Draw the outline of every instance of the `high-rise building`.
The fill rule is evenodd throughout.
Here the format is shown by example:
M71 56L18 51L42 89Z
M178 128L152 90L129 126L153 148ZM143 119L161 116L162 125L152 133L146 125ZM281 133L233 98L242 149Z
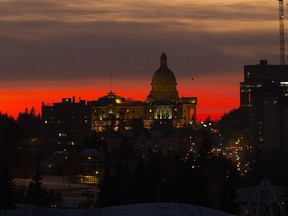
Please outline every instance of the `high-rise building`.
M61 103L53 103L53 105L42 104L42 139L45 144L51 147L51 150L57 151L61 154L71 150L74 150L87 142L90 137L91 127L91 114L90 109L87 105L86 100L81 100L78 102L75 101L75 97L71 98L63 98Z
M245 65L244 68L244 82L240 82L240 103L241 107L247 107L251 106L251 93L256 89L262 87L264 83L271 82L273 82L279 85L283 90L283 92L282 92L284 96L288 96L288 65L270 65L267 60L260 60L260 64L256 65Z
M287 143L288 136L287 132L288 130L287 123L288 125L287 111L288 89L288 65L269 65L266 60L261 60L259 65L248 65L244 66L244 82L240 82L240 103L242 108L249 112L250 118L250 122L251 140L255 147L260 148L264 156L276 154L288 150L288 141Z

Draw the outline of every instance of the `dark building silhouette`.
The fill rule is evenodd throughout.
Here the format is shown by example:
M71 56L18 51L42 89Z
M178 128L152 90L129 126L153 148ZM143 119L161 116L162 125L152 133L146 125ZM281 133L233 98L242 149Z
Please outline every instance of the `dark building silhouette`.
M288 96L288 65L269 65L267 60L260 60L260 64L256 65L245 65L244 68L244 82L240 82L240 103L241 107L247 107L251 106L251 97L252 97L251 93L256 89L262 87L264 83L271 82L277 83L283 90L282 93L284 96Z
M82 145L86 143L90 136L91 128L91 112L85 100L81 100L78 102L76 102L74 96L72 99L68 98L63 98L61 103L53 103L53 105L42 104L42 139L45 144L51 147L55 151L59 151L60 154L64 153L71 150L74 150Z
M288 150L288 109L287 105L288 97L288 65L269 65L266 60L261 60L259 65L248 65L244 66L244 82L240 82L240 101L241 107L249 113L250 117L250 122L251 140L255 148L260 149L264 157L276 157Z

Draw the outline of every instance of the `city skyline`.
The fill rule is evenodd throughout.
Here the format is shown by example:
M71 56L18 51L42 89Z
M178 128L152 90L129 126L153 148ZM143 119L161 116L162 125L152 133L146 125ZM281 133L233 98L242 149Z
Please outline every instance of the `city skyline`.
M32 0L0 0L0 24L1 34L0 38L1 52L0 110L16 117L18 113L34 106L39 113L41 102L51 103L60 101L61 98L73 96L87 100L93 100L107 94L110 90L110 74L113 74L112 90L119 95L137 100L144 100L149 93L153 74L159 68L159 56L163 51L167 54L169 67L175 74L180 96L192 95L198 97L198 118L205 118L209 114L214 118L218 118L224 113L239 106L239 84L243 79L243 66L249 64L257 64L260 59L267 59L272 64L279 64L278 1L250 1L246 0L220 1L191 2L182 0L176 1L129 1L125 0L119 1L60 1L44 0L40 2Z

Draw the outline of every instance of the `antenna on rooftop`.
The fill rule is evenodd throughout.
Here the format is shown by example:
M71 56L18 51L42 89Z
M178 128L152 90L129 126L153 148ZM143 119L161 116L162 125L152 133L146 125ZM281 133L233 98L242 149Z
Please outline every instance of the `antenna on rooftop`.
M191 92L192 90L191 95L193 95L194 91L193 87L195 86L193 86L194 78L193 76L191 79Z
M110 73L110 91L112 94L112 73Z

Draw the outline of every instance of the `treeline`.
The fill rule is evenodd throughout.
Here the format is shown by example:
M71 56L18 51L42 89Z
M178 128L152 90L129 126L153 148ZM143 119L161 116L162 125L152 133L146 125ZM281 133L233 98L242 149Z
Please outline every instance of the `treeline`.
M60 194L54 191L49 191L41 187L41 171L37 168L40 162L41 148L38 146L42 144L39 139L40 135L41 122L40 115L37 115L33 107L29 112L28 109L18 115L17 120L5 114L0 113L0 209L10 209L15 207L15 203L35 204L41 206L49 206L49 204L61 199ZM15 177L31 177L31 181L28 188L17 186L14 180Z

